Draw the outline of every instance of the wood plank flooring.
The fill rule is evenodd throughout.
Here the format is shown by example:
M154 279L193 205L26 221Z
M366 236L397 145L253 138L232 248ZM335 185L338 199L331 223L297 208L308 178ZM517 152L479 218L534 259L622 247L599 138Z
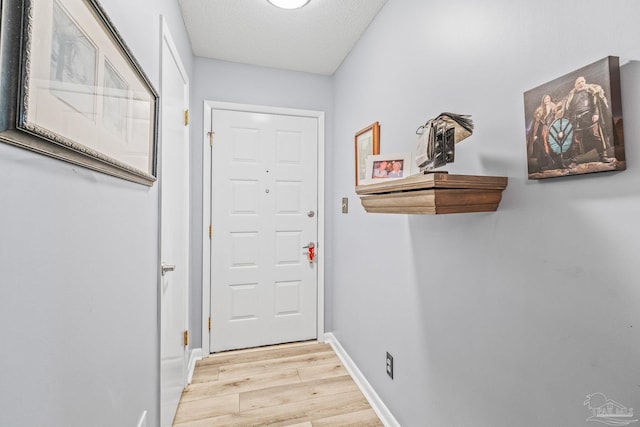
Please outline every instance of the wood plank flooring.
M197 362L192 382L183 393L174 422L174 427L253 426L286 426L305 427L328 426L384 426L378 418L332 349L330 345L316 342L307 342L220 353Z

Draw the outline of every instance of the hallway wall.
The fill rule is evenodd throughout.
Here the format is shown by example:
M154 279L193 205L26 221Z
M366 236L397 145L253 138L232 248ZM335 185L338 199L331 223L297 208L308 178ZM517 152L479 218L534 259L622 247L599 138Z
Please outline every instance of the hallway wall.
M326 111L327 330L333 332L403 426L583 426L590 413L583 405L586 394L600 392L628 407L640 408L640 346L639 229L635 223L640 213L639 164L640 56L638 17L640 6L635 0L577 0L553 1L495 0L488 5L468 0L436 2L390 0L333 78L193 58L175 0L101 0L104 7L157 89L159 81L159 14L165 14L188 73L192 76L192 254L201 248L202 183L201 156L202 104L203 99ZM1 426L135 426L143 410L149 410L148 426L158 423L159 354L157 308L158 264L158 186L143 187L0 143L0 420ZM414 151L416 127L443 110L471 114L477 126L473 136L457 146L456 162L446 167L451 173L509 176L509 184L498 212L441 216L376 215L363 212L353 188L353 133L375 121L381 121L381 152ZM522 92L608 55L621 56L627 171L539 181L527 181ZM199 347L201 261L193 257L191 285L191 347ZM386 377L383 366L387 350L395 356L395 380ZM339 214L340 197L350 198L350 214Z
M591 413L583 404L588 394L599 392L627 407L640 408L640 317L639 254L640 170L639 137L640 84L639 3L631 0L602 1L592 0L515 0L426 2L421 0L390 0L335 75L334 146L331 160L333 183L330 197L335 205L344 196L350 197L350 214L333 213L333 332L403 426L455 427L584 426ZM475 134L457 145L455 162L443 168L451 173L509 176L509 183L498 212L435 216L368 214L361 207L353 185L353 135L376 120L381 123L381 152L387 153L415 151L416 127L445 110L473 115ZM536 181L527 180L523 92L609 55L620 56L627 171ZM388 350L394 356L395 374L393 381L385 375L385 354Z
M5 144L0 142L0 354L0 425L10 427L71 427L102 426L135 427L144 411L148 411L147 426L155 426L159 421L159 352L157 306L158 282L158 183L150 188L94 172ZM102 5L154 85L159 91L160 14L164 14L187 71L191 72L192 55L177 3L173 0L101 0Z

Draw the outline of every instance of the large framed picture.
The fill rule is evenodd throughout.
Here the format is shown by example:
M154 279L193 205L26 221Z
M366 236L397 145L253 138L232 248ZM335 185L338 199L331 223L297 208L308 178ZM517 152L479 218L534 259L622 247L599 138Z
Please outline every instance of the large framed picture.
M360 185L364 185L379 182L412 176L412 153L408 152L406 153L397 153L373 155L367 157L365 179L360 181Z
M377 121L356 133L355 138L355 185L358 186L361 180L365 179L366 171L366 160L368 156L380 154L380 125Z
M158 103L157 93L104 11L96 0L2 0L1 35L2 39L0 99L0 140L62 160L145 185L152 186L156 179L156 166Z
M619 62L618 57L609 56L530 90L524 93L528 171L528 179L539 179L607 171L622 170L626 169L624 143Z

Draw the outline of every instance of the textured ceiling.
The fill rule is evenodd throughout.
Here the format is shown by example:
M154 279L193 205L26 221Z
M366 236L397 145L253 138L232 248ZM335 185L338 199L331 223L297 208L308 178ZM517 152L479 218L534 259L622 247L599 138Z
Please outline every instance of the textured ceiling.
M265 0L179 0L180 5L194 54L198 56L234 62L327 75L332 75L386 2L388 0L311 0L307 6L294 10L284 10L274 7Z

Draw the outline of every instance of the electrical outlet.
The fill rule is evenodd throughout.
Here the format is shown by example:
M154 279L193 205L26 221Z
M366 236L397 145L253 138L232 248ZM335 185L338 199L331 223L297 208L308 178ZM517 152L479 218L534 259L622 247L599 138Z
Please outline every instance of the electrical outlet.
M388 376L392 379L393 379L393 368L394 370L393 363L393 356L389 353L387 351L386 356L386 371Z

